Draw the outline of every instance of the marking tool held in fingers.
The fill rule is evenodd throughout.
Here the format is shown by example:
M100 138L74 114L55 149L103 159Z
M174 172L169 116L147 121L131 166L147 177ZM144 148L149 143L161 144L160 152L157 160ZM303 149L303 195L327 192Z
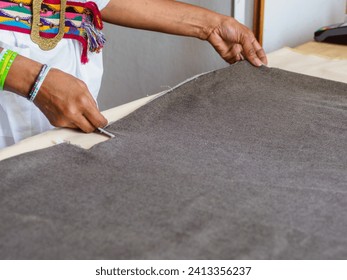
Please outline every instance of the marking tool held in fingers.
M99 132L108 136L111 138L114 138L115 136L115 135L103 128L97 128Z

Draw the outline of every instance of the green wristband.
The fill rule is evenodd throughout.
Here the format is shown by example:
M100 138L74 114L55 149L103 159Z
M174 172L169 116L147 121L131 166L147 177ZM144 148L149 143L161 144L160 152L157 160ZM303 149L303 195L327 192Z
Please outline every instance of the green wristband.
M6 79L10 69L14 60L18 54L19 53L14 52L10 50L7 50L3 56L0 62L0 90L3 90L5 82Z

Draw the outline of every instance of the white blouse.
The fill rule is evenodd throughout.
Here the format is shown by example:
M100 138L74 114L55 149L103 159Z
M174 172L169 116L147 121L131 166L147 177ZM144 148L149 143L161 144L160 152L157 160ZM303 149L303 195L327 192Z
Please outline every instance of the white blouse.
M43 64L47 64L54 68L57 68L74 76L84 81L87 85L95 100L100 88L103 71L102 52L98 53L88 53L89 62L83 65L80 60L82 48L81 44L77 40L71 39L62 39L55 48L49 51L43 51L34 43L30 40L30 35L11 31L0 30L0 46L17 52L21 55L39 62ZM47 119L35 105L24 98L8 91L0 91L0 148L11 145L23 139L48 130L53 128ZM109 0L94 0L100 11L108 4ZM85 0L79 1L86 2Z

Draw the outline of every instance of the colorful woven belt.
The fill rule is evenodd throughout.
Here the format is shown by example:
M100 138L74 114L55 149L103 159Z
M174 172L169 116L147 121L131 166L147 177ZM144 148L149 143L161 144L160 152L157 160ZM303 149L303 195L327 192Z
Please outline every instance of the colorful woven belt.
M84 3L61 0L24 0L0 0L0 29L30 34L33 41L39 45L42 49L47 50L54 48L61 38L60 37L78 40L82 45L81 63L86 63L88 60L87 56L88 50L91 52L99 52L105 42L105 38L101 31L103 27L100 13L97 6L94 2L88 2ZM39 6L35 15L35 7ZM60 10L65 6L63 14Z

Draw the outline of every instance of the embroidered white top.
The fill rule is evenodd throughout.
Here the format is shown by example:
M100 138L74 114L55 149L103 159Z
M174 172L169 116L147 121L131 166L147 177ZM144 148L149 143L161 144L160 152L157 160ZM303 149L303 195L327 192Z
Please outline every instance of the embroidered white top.
M84 81L96 100L100 87L103 70L102 53L88 53L89 62L83 65L80 60L82 48L78 41L70 39L62 39L55 48L49 51L43 51L34 43L30 40L30 35L11 31L0 30L0 46L17 52L21 55L66 72ZM45 117L37 107L26 99L13 93L6 91L0 91L0 148L11 145L23 139L48 130L53 128ZM109 0L93 0L101 10L108 4ZM76 0L80 2L87 2L84 0Z

